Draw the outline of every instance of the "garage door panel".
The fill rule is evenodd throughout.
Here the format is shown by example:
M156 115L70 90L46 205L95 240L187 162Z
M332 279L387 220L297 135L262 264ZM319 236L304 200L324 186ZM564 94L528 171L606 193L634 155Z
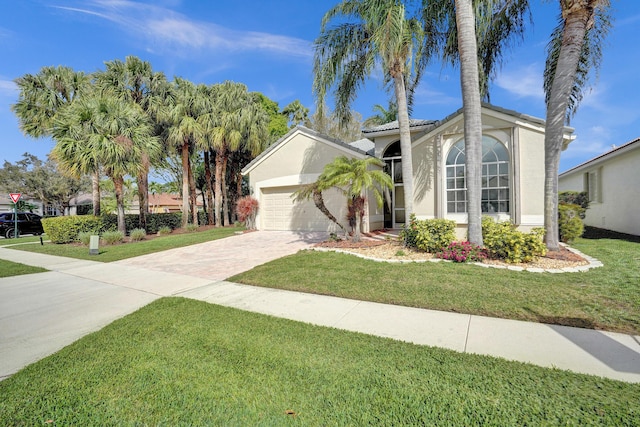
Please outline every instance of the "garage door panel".
M261 228L265 230L323 231L337 231L338 227L323 215L311 200L303 201L295 201L291 195L300 188L296 186L292 187L278 187L262 189ZM323 193L326 205L331 212L340 220L346 215L346 205L345 198L336 190L330 190Z

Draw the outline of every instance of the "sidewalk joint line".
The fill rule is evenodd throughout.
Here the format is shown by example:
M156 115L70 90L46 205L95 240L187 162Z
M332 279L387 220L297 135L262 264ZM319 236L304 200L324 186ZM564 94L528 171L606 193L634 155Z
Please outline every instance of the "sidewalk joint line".
M468 321L466 334L465 337L465 341L463 351L463 353L467 353L467 348L470 330L472 315L469 315Z

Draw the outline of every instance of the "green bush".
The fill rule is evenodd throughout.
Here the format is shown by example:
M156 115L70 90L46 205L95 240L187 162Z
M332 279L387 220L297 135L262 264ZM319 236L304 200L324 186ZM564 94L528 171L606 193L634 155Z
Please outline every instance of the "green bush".
M158 213L154 214L147 214L146 219L147 222L145 231L149 234L153 234L157 233L160 227L166 226L172 229L180 227L181 221L181 213ZM104 225L104 230L117 230L117 215L113 214L103 214L102 217ZM125 214L125 224L126 230L131 230L139 228L139 214Z
M558 194L558 201L559 205L577 205L579 208L578 213L581 219L585 219L586 211L589 207L588 192L565 191Z
M129 233L131 241L141 241L145 239L146 235L147 234L145 230L141 228L138 228L131 230L130 235Z
M584 231L584 226L581 214L585 211L581 206L573 204L559 204L558 209L558 217L559 237L561 241L565 243L570 242L581 236Z
M103 228L102 217L90 216L85 215L83 216L64 216L45 218L41 219L44 231L53 243L62 244L76 241L80 232L88 232L94 234L98 234Z
M456 239L455 230L455 221L451 220L441 219L417 220L412 213L410 220L409 225L404 228L400 234L405 246L416 248L423 251L433 253L438 252L449 246Z
M491 218L486 216L482 218L482 228L484 245L491 257L498 258L510 263L524 263L533 261L539 257L546 255L546 247L543 240L544 230L540 228L533 229L530 233L525 233L517 230L515 226L510 221L496 222Z
M110 245L122 242L124 239L124 234L120 231L105 231L104 233L103 231L101 238L103 242L107 245Z
M186 232L190 233L198 231L198 226L199 225L190 223L186 225L185 230Z
M159 228L157 232L158 235L166 235L171 234L172 230L170 227L166 226L163 226Z
M78 233L77 240L82 244L86 246L90 245L90 238L91 236L97 234L95 233L84 231Z

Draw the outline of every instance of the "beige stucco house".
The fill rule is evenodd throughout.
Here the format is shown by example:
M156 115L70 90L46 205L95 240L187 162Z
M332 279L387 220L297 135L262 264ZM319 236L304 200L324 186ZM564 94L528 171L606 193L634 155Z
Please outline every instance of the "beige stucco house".
M364 222L365 231L402 227L407 219L405 213L398 124L394 122L362 131L364 139L347 144L327 137L303 127L296 127L243 169L243 174L248 175L253 196L257 198L260 204L256 227L266 230L337 231L311 201L295 202L291 195L302 185L315 181L327 163L340 155L359 158L374 156L383 160L394 183L390 205L379 208L370 200ZM490 105L484 104L482 108L483 136L483 183L482 206L484 212L500 220L510 219L524 230L543 225L544 171L544 120ZM411 120L411 127L414 185L414 211L418 219L447 218L457 221L460 238L464 238L467 223L464 154L464 121L461 109L441 120ZM338 191L324 193L325 203L338 219L346 223L346 202ZM572 138L572 129L566 127L565 138L567 144Z
M607 152L575 167L559 175L559 191L584 191L588 193L590 204L584 221L586 225L633 235L640 235L640 137L615 148Z

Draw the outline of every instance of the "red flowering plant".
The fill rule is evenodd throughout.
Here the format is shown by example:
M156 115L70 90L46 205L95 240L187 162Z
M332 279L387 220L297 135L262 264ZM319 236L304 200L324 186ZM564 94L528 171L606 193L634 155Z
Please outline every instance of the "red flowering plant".
M238 219L242 222L244 222L246 228L251 230L256 228L255 220L258 210L259 205L258 200L250 196L246 196L238 199L236 207L236 212L238 215Z
M479 262L487 258L488 254L486 250L467 241L462 242L453 242L446 248L436 254L437 257L455 262Z

